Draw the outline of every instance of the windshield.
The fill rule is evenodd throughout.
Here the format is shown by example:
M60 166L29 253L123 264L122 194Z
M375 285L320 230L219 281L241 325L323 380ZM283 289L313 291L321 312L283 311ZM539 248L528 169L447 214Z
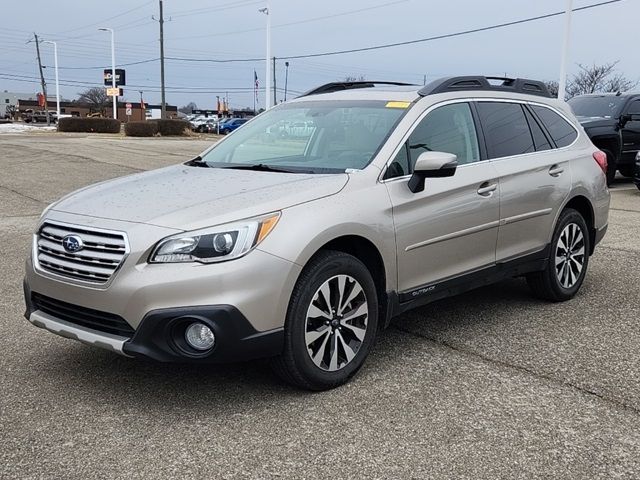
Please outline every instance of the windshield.
M574 112L577 116L588 117L598 117L611 118L616 116L624 101L622 97L610 95L605 96L585 96L575 97L569 100L568 102Z
M203 155L201 161L212 167L252 166L269 167L276 171L319 173L342 172L348 169L361 169L368 165L377 151L396 125L408 105L398 102L374 101L309 101L281 105L260 115L239 129ZM399 103L403 108L397 108Z

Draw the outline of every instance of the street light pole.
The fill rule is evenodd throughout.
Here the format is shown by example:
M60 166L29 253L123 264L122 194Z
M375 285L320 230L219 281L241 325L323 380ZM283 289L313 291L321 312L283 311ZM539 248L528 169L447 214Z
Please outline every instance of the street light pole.
M285 78L284 95L284 99L285 103L287 99L287 93L288 79L288 75L289 63L287 60L285 63Z
M265 61L266 65L265 84L265 110L268 110L271 106L271 66L271 17L270 0L266 0L266 7L258 10L267 16L266 35L266 56Z
M112 88L114 89L116 88L115 55L115 51L114 30L111 28L99 28L100 31L109 31L111 34L111 45L112 67ZM113 95L113 118L117 120L117 95Z
M560 70L560 74L558 92L558 99L564 101L565 97L567 76L567 65L569 53L570 41L571 27L572 5L573 4L572 0L566 0L565 27L563 49Z
M58 67L57 43L54 41L43 41L42 43L52 44L54 47L54 67L55 71L56 93L56 109L57 121L59 121L61 113L60 104L59 80Z

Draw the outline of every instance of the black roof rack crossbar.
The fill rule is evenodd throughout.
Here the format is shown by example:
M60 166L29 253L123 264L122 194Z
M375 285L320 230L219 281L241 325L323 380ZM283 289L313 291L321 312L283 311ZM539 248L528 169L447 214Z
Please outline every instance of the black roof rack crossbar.
M377 81L352 81L346 82L333 82L322 85L311 90L299 96L301 97L320 94L352 89L367 88L371 88L377 85L406 86L411 86L412 84L399 82Z
M421 96L465 90L496 91L505 91L515 93L520 93L548 97L552 97L546 85L541 81L518 78L495 77L473 76L461 76L457 77L449 77L436 80L430 83L418 91Z

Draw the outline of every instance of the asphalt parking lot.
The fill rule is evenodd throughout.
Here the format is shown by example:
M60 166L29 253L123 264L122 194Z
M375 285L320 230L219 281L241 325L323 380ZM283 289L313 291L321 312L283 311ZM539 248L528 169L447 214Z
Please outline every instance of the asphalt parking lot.
M557 305L532 299L523 280L516 279L427 306L398 318L380 339L365 367L353 382L334 391L311 394L282 385L264 362L208 367L159 364L124 358L37 329L23 319L22 281L23 263L38 216L46 205L71 190L98 181L187 160L208 146L210 139L128 139L117 136L38 134L0 136L0 287L0 479L45 478L489 478L640 478L640 191L622 178L613 188L609 232L592 259L585 285L575 300Z

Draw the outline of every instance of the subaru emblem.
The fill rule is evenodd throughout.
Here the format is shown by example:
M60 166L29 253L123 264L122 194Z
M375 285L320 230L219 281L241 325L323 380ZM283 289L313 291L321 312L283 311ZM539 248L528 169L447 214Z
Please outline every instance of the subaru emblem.
M62 239L62 245L65 250L70 253L75 253L81 250L84 246L82 239L77 235L68 235Z

